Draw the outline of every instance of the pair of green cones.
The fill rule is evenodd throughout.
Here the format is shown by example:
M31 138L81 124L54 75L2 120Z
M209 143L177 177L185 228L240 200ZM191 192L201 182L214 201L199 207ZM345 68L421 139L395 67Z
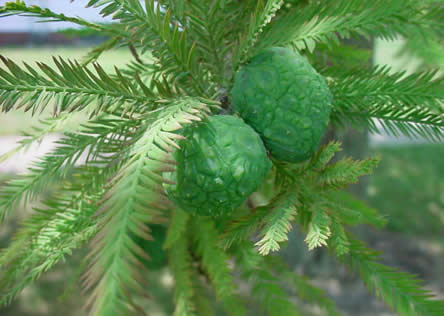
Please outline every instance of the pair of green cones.
M186 140L179 143L180 149L175 152L175 158L178 164L175 172L166 173L165 177L175 184L164 185L168 196L179 208L196 215L217 217L229 214L243 203L248 196L258 188L270 170L272 164L267 154L278 160L293 163L304 161L310 157L316 149L328 124L332 101L331 94L323 77L317 73L305 58L288 48L272 48L264 51L253 58L237 72L232 90L232 101L234 110L240 117L228 115L216 115L201 123L185 129L182 133Z

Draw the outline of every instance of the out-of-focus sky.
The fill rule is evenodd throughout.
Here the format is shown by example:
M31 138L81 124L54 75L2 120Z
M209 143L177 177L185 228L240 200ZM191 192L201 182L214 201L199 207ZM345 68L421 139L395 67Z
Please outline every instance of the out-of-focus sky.
M44 8L48 8L57 13L63 13L69 16L81 17L90 21L99 21L104 22L104 19L99 14L100 9L92 8L85 8L85 7L89 0L76 0L71 2L70 0L25 0L26 5L37 5ZM62 22L38 23L36 18L25 17L21 16L8 16L0 19L0 32L50 32L69 27L78 27L71 23ZM10 0L0 0L0 5L3 5Z

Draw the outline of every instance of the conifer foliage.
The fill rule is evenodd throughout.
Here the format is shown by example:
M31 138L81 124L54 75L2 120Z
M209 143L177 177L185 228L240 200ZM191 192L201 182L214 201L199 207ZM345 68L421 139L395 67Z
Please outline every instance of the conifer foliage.
M376 121L391 135L421 136L433 141L444 140L444 78L434 70L406 75L388 69L356 65L352 57L335 66L335 53L342 45L339 40L353 36L379 36L390 39L399 34L408 37L435 37L443 34L444 6L433 1L393 0L318 0L314 1L254 0L164 0L90 0L86 7L98 7L103 17L112 16L114 23L94 23L20 1L8 2L0 7L0 16L21 15L38 17L43 21L67 21L81 26L83 31L107 35L110 39L92 50L84 59L77 61L54 56L55 68L40 62L35 65L23 64L0 55L0 108L2 112L30 111L36 116L50 106L52 116L37 127L11 152L0 157L3 161L69 122L77 112L88 113L88 121L62 137L54 150L33 165L28 172L13 179L0 188L0 220L4 222L20 204L39 200L41 192L50 186L54 190L24 222L9 246L0 252L0 304L8 304L26 287L77 249L89 248L81 280L89 299L85 307L92 316L147 315L144 298L151 292L141 260L151 257L132 237L148 240L153 238L147 223L168 226L164 250L168 255L168 268L174 278L175 315L213 315L211 299L217 300L229 315L247 315L246 300L254 299L266 315L304 315L293 297L318 305L327 315L341 315L335 305L324 293L270 254L279 250L294 227L303 231L308 249L327 247L342 261L358 272L367 286L400 315L444 315L444 302L436 299L414 277L379 263L379 255L350 234L349 227L360 224L384 226L385 217L343 191L347 186L373 171L380 158L331 160L342 147L335 140L322 147L307 161L295 164L272 159L273 167L258 191L267 202L258 206L250 199L226 218L203 217L183 211L168 199L163 185L173 183L163 175L177 169L173 153L185 141L181 130L205 123L208 117L218 114L232 114L231 91L236 72L261 50L273 47L289 47L304 55L325 79L333 96L330 123L339 129L351 124L377 132ZM128 47L134 55L125 67L108 74L96 61L102 52L117 47ZM252 297L247 298L237 289L240 282L251 284ZM354 47L344 47L351 57L356 53ZM320 62L319 54L331 60L327 65ZM82 154L87 159L79 164Z

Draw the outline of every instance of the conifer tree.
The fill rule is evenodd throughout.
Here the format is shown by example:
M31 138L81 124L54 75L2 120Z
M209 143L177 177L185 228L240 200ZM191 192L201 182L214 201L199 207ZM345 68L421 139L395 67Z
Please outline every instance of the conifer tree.
M77 112L88 113L88 121L73 132L65 132L54 150L35 163L27 172L7 182L0 190L0 218L3 222L14 213L20 203L29 203L39 198L39 192L57 182L56 189L23 223L8 247L0 252L0 304L8 304L27 286L79 248L89 248L81 280L89 297L86 307L91 316L144 315L144 299L150 290L143 261L155 255L140 246L134 239L153 240L151 225L163 225L168 231L163 245L174 280L175 316L214 314L207 289L230 315L248 315L245 299L238 290L238 283L248 281L255 301L266 315L303 315L293 298L295 294L301 299L320 306L327 315L340 315L340 311L324 292L293 271L273 253L279 250L291 229L304 231L308 249L323 247L359 274L368 288L400 315L444 315L444 302L435 298L416 277L381 264L379 255L351 234L350 228L361 223L382 227L386 220L383 215L346 193L344 189L375 168L380 158L330 160L342 147L335 140L318 149L307 161L292 163L272 159L272 169L258 191L262 197L261 204L250 199L226 217L199 216L181 209L167 197L164 185L171 182L165 175L176 170L175 154L186 141L181 131L203 125L210 116L233 113L231 90L237 72L261 51L274 47L286 47L299 52L325 78L333 100L330 123L338 129L351 124L378 133L377 122L391 135L403 135L437 141L444 140L443 77L434 69L408 75L390 72L389 67L371 67L359 61L359 50L340 41L351 36L394 38L399 34L409 38L435 38L443 35L444 7L439 1L386 0L186 0L90 0L86 7L99 7L102 17L112 16L114 23L95 23L18 1L8 2L0 7L0 18L15 15L35 16L44 21L67 21L81 26L84 32L107 35L109 39L93 49L81 61L54 57L55 68L40 62L35 65L21 64L1 55L0 80L0 107L2 112L29 111L36 115L51 106L52 116L26 135L17 148L1 157L2 161L71 121ZM96 61L103 52L118 47L128 47L135 57L125 66L107 74ZM77 163L84 153L85 163Z

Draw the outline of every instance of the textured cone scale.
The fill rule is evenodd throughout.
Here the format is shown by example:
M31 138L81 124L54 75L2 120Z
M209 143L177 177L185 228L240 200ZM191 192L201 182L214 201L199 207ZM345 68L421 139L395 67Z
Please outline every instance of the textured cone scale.
M272 48L263 51L255 57L236 74L232 94L234 108L246 122L254 128L261 136L267 148L274 157L282 161L299 162L308 159L316 149L327 126L331 109L332 97L325 81L305 59L291 49L285 48Z
M267 156L262 140L256 132L239 118L232 116L218 115L210 118L196 127L185 129L183 133L186 139L180 142L180 150L175 151L175 158L177 162L177 167L174 173L165 174L165 177L175 182L175 185L164 185L168 195L181 209L194 214L206 216L214 216L227 215L234 209L240 206L247 197L259 187L271 167L271 163Z

